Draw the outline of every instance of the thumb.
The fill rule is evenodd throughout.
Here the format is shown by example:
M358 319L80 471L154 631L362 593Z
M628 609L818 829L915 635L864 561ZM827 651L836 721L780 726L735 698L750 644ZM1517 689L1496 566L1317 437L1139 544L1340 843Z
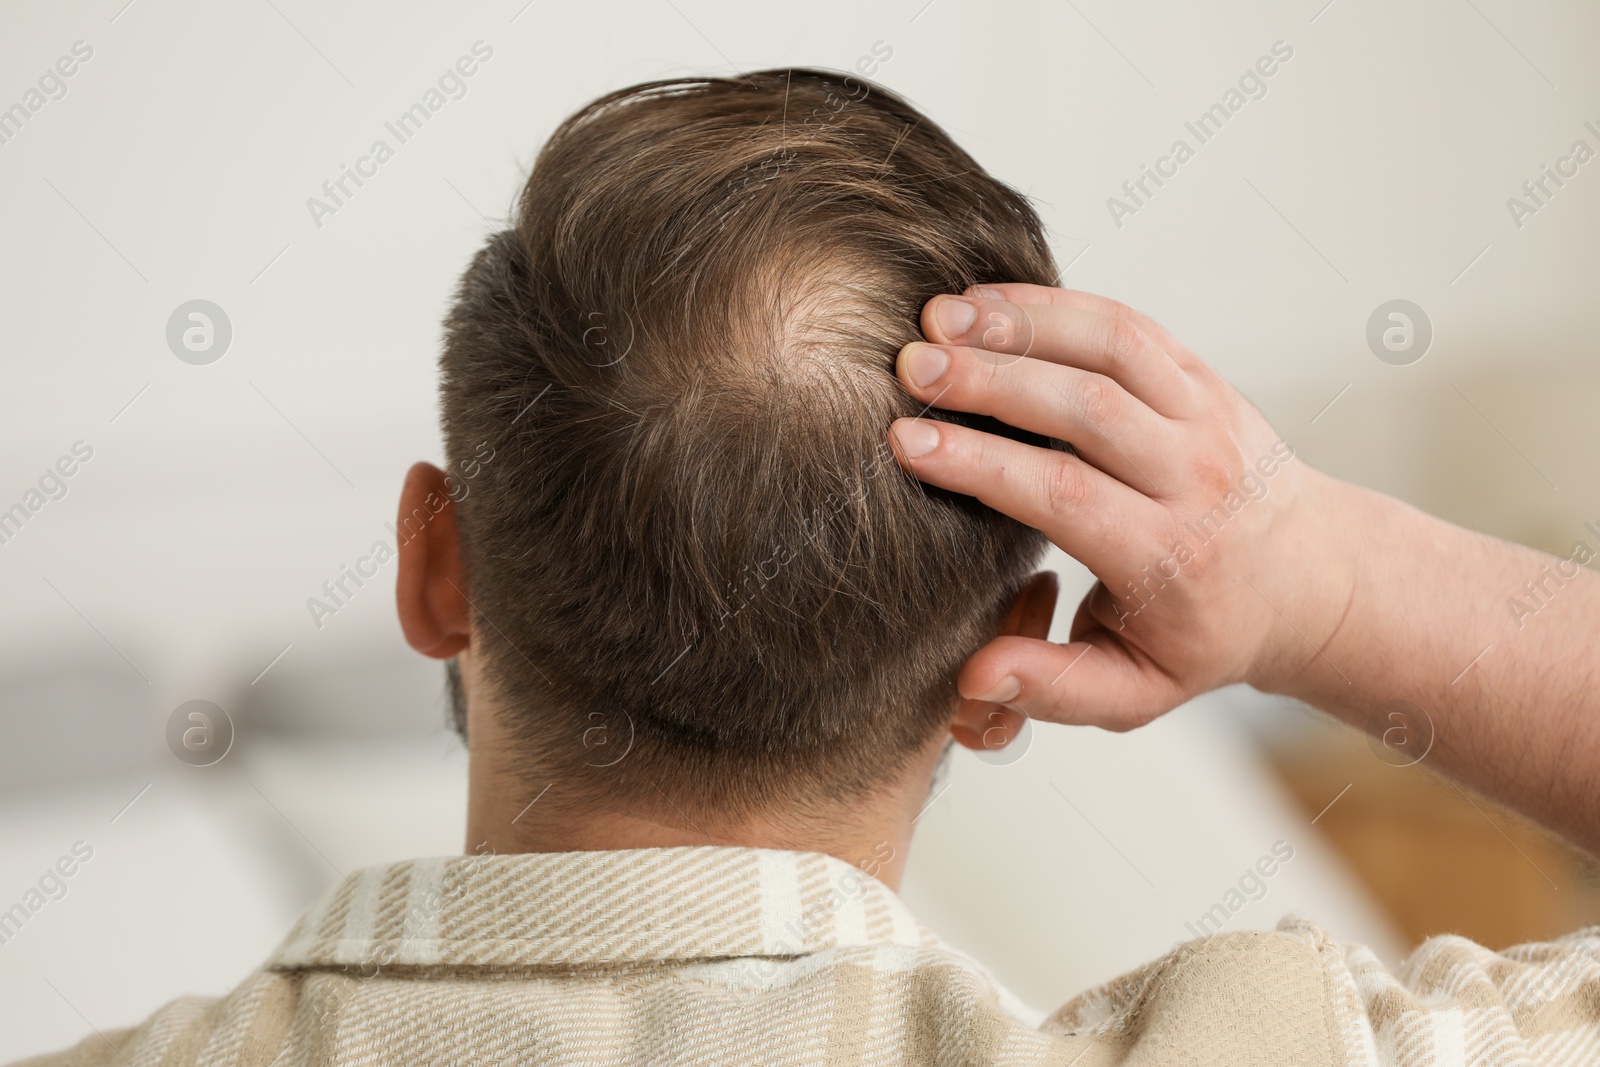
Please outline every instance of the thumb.
M956 682L963 697L1001 703L1039 720L1067 724L1096 726L1119 732L1141 726L1181 703L1185 697L1178 684L1153 661L1103 627L1094 626L1064 645L1008 635L996 638L973 655L964 666Z

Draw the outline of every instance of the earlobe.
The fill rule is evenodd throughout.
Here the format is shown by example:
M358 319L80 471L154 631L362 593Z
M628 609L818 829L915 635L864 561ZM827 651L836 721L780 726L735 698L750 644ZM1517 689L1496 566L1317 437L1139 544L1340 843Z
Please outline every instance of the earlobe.
M950 731L955 741L970 750L994 752L1008 747L1021 732L1026 719L1024 714L1001 705L983 701L964 699L951 724Z
M1005 748L1020 734L1027 717L1023 713L994 702L962 698L951 723L950 732L957 743L976 751L995 751ZM1008 611L996 636L1017 636L1047 641L1059 593L1059 581L1054 572L1039 572L1032 576L1019 592Z
M445 473L429 463L417 463L409 470L401 495L397 533L399 558L396 591L397 609L404 636L413 649L431 658L450 659L471 644L470 606L467 602L454 503L445 489Z

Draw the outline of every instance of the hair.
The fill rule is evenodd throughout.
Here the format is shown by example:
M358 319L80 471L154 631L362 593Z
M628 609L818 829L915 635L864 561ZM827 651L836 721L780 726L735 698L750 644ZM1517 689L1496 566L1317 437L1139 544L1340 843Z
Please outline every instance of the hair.
M528 763L591 801L746 813L855 799L886 783L949 724L961 663L989 639L1045 547L1042 535L966 497L926 487L900 469L886 444L889 422L903 415L953 420L1045 444L987 419L926 410L893 377L898 349L919 338L919 311L931 297L991 281L1053 282L1057 273L1037 215L1023 196L988 175L939 128L893 92L850 76L783 68L736 77L665 80L613 91L560 124L535 161L510 229L492 236L464 274L448 319L442 364L443 420L451 467L474 474L456 507L482 670Z

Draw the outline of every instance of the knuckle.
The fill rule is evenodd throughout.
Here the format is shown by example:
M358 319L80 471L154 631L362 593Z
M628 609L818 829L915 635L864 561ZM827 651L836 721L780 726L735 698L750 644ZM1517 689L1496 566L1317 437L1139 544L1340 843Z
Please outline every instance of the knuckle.
M1140 318L1140 314L1130 306L1120 301L1108 298L1105 307L1105 312L1115 319L1123 321L1134 322Z
M1081 412L1088 422L1098 426L1114 421L1120 412L1122 405L1120 388L1109 378L1095 373L1083 377L1076 390L1076 400Z
M1133 362L1144 350L1145 337L1135 320L1118 315L1105 320L1101 342L1101 347L1109 366L1115 367L1125 366Z
M1223 574L1223 570L1218 560L1216 547L1209 542L1196 538L1191 541L1193 546L1188 559L1183 565L1183 573L1195 588L1205 588L1215 576ZM1201 630L1196 635L1197 640L1206 630Z
M1086 473L1079 464L1062 457L1047 466L1044 472L1044 499L1051 514L1080 511L1089 505L1092 492Z
M1214 458L1204 457L1196 460L1193 467L1193 483L1203 490L1208 500L1223 496L1232 488L1233 482L1232 472L1226 464Z

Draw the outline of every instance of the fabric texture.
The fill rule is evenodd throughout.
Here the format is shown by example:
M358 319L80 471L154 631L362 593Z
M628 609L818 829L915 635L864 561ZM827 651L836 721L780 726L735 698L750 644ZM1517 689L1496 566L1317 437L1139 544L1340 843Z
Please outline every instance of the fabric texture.
M922 927L893 891L838 859L813 853L709 847L428 859L353 873L308 910L264 966L223 999L177 999L138 1027L92 1035L71 1050L22 1062L37 1067L195 1065L679 1064L868 1065L886 1064L1207 1065L1474 1067L1600 1064L1600 928L1498 954L1456 936L1431 939L1394 975L1362 946L1340 946L1309 922L1288 918L1274 932L1221 934L1182 945L1157 961L1081 995L1045 1019L1027 1009L975 963Z

